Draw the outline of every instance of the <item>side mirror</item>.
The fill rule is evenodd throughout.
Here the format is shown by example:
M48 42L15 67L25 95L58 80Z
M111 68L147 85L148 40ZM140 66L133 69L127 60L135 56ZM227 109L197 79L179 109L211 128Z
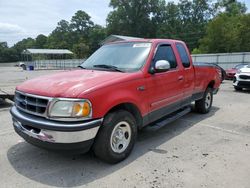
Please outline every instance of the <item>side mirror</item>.
M165 72L170 69L170 63L168 61L164 60L158 60L155 64L155 66L150 69L150 73L152 74L161 72Z

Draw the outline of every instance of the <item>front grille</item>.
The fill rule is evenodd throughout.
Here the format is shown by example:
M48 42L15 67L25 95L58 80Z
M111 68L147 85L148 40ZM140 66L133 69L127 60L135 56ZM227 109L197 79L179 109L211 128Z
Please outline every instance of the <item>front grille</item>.
M249 82L245 81L239 81L238 83L238 87L246 88L250 88L250 82L248 81Z
M49 100L49 99L42 97L28 94L24 93L16 92L15 95L15 103L18 108L19 109L28 113L35 114L35 115L44 116L46 111Z
M239 77L242 79L250 79L250 76L246 75L240 75Z

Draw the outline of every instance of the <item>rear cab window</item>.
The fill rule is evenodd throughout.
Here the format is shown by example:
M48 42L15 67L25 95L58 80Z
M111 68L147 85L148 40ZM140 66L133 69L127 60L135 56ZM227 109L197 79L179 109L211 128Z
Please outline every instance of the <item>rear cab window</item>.
M176 45L178 53L179 53L181 60L182 64L184 67L185 68L191 67L189 66L191 65L190 60L188 54L184 45L180 43L177 43Z

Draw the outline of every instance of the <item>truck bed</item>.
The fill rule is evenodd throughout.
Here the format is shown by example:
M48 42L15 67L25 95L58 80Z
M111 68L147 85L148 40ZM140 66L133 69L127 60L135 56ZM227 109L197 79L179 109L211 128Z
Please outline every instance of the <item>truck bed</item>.
M195 74L195 89L194 87L195 93L204 91L204 86L206 87L210 80L217 80L222 78L214 78L217 76L221 76L221 70L216 66L212 64L208 63L204 63L198 62L200 63L193 63ZM220 83L218 82L215 83L215 88L218 88ZM215 72L214 73L214 74L211 73ZM217 74L218 73L220 74Z

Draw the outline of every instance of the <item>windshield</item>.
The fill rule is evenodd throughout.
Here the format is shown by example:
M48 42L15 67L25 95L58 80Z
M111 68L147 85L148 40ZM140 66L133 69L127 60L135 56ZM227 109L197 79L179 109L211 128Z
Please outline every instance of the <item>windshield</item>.
M235 70L236 68L237 70L242 68L248 65L246 64L239 64L235 66Z
M149 53L151 47L151 43L137 42L130 42L128 43L124 43L112 44L103 46L100 48L85 61L81 66L82 68L89 69L103 69L107 70L112 71L118 70L124 72L132 72L137 71L144 65Z

